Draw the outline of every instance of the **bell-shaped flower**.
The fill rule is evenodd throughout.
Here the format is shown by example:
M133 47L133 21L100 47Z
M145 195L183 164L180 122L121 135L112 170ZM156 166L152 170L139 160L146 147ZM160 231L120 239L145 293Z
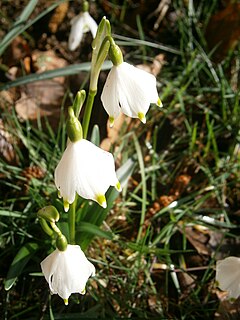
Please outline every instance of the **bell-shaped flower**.
M50 290L52 294L58 294L64 301L67 306L68 303L68 298L72 293L76 293L85 294L85 288L88 278L95 275L95 268L93 264L89 262L85 255L81 249L79 245L67 245L67 249L65 251L61 251L57 249L54 251L41 262L41 268L47 282L48 282Z
M83 35L83 33L85 33L89 31L92 33L93 38L95 38L98 26L94 19L91 16L88 11L84 11L86 12L82 12L71 20L71 30L70 32L68 44L69 50L74 51L79 45L82 39Z
M70 142L65 150L61 159L55 170L55 185L59 191L59 195L63 198L65 211L68 211L69 205L74 201L76 193L83 198L93 200L99 203L102 207L106 208L107 204L106 203L105 193L110 186L114 186L119 191L122 189L116 175L113 154L103 150L87 140L81 139L75 142Z
M147 72L125 62L121 63L113 66L108 75L101 97L102 102L105 109L109 116L110 126L112 126L115 118L117 118L121 110L126 115L133 118L139 118L145 124L146 120L145 116L151 103L155 103L161 107L162 105L157 92L155 76Z
M228 291L228 297L230 298L237 299L240 295L240 258L239 258L231 256L221 260L217 261L216 266L216 279L217 285L220 289L224 291Z

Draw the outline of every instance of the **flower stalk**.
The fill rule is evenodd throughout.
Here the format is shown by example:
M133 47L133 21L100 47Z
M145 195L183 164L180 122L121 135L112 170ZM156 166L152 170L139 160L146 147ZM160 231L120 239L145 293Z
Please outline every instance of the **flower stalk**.
M48 225L45 219L44 219L40 217L39 218L39 222L44 232L51 237L53 237L54 233L53 231Z
M82 126L83 126L83 137L86 138L87 138L89 125L92 111L92 109L94 101L97 91L97 90L94 91L90 90L88 94L87 100L86 107L84 114Z

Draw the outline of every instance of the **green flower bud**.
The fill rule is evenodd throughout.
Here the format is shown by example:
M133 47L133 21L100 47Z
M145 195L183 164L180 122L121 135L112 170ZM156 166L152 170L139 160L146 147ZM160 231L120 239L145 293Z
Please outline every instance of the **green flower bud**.
M89 10L89 5L88 1L84 1L83 4L82 12L83 11L84 12L88 12Z
M117 46L112 38L111 39L111 45L109 51L109 56L113 64L113 65L117 66L121 64L122 62L123 64L123 56L121 50L118 45Z
M37 214L38 216L39 217L49 222L54 222L54 223L58 221L60 217L58 210L54 207L54 206L50 205L39 210Z
M58 249L58 250L63 251L65 251L67 249L67 245L68 245L66 237L62 234L61 234L57 236L56 241L56 245Z
M104 16L98 26L98 27L95 39L93 40L92 45L93 50L99 50L100 47L103 40L106 36L110 36L111 34L111 26L109 20L107 20L105 16Z
M75 116L78 118L82 107L86 97L86 93L85 90L80 90L82 91L78 91L75 97L73 104L73 108Z
M68 136L71 141L72 142L76 142L82 139L83 135L82 127L79 121L75 115L72 107L69 107L68 110L69 117L66 125L66 128Z

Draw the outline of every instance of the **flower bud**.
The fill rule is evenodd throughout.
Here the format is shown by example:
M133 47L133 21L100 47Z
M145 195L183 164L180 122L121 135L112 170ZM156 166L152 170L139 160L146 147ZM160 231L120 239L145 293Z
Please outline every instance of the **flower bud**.
M37 214L38 216L38 217L42 218L47 221L50 222L57 222L59 220L60 216L58 211L54 206L50 205L39 210Z
M73 108L75 116L78 118L79 115L84 102L86 97L86 94L85 90L82 90L78 91L74 100L73 104Z
M89 10L89 5L88 1L84 1L83 4L82 12L83 11L84 12L88 12Z
M68 113L69 115L66 127L67 132L68 136L71 141L72 142L76 142L82 139L83 136L82 127L79 121L75 115L72 107L69 107L68 109Z
M57 236L56 241L56 245L59 251L65 251L67 249L67 245L68 245L66 237L62 234L61 234Z
M111 43L111 45L109 51L109 56L114 66L117 66L123 63L123 56L121 50L118 45L117 46L112 38Z

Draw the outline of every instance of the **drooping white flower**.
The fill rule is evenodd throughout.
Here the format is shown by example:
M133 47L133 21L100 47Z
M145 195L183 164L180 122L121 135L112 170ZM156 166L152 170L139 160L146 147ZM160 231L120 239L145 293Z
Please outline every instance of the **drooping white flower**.
M110 125L113 125L115 118L117 118L121 110L125 114L133 118L139 118L143 123L147 122L145 116L151 103L155 103L162 107L161 101L158 96L156 85L156 78L151 74L125 62L123 62L118 65L113 66L108 75L101 97L103 105L110 118Z
M68 298L72 293L76 293L85 294L85 288L88 278L95 275L95 268L93 264L87 260L86 256L78 245L67 245L67 249L65 251L61 251L57 249L54 251L41 262L41 268L47 282L48 282L50 290L52 294L58 294L64 301L67 306L68 303Z
M231 298L237 299L240 295L240 258L239 258L231 256L221 260L217 261L216 266L216 278L217 284L220 289L224 291L228 291L228 295L230 299Z
M98 26L94 19L91 16L88 11L84 11L86 12L82 12L71 20L71 30L70 32L68 44L69 50L74 51L79 45L82 39L83 35L83 33L85 33L89 31L92 33L93 38L95 38Z
M119 191L122 189L116 175L115 168L114 159L111 153L103 150L87 140L82 139L75 142L70 142L64 152L62 157L55 170L55 184L61 197L63 197L65 211L68 211L69 204L73 203L76 193L80 196L86 199L90 199L95 201L105 208L106 208L106 202L105 193L110 186L114 186Z

